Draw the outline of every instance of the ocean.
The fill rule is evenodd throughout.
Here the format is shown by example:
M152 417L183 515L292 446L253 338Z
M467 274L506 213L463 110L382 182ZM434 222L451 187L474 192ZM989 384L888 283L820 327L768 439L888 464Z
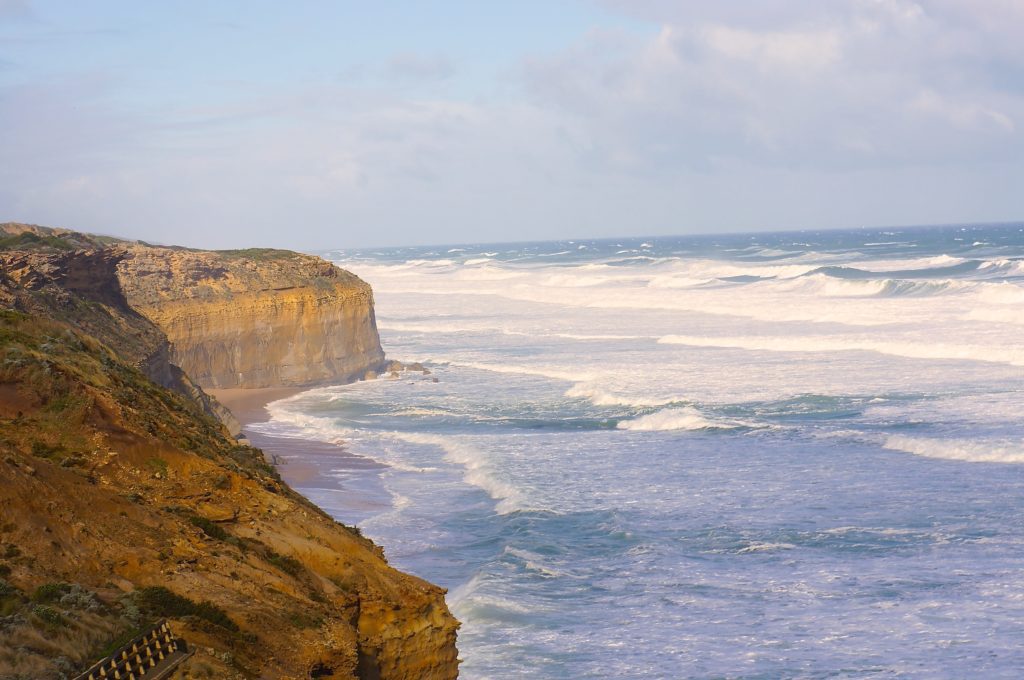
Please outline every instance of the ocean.
M384 548L393 565L446 587L452 611L463 623L459 638L463 678L1021 678L1024 669L1024 225L958 226L343 250L320 253L373 285L381 340L389 358L422 363L428 371L314 390L270 405L271 421L252 427L265 434L328 441L382 465L330 465L298 489L343 522L356 523Z

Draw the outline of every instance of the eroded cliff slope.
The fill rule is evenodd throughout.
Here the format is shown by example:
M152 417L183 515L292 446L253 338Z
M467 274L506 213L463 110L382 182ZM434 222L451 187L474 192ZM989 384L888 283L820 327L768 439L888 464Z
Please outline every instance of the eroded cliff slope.
M442 589L389 567L381 550L353 529L338 523L283 484L258 450L241 445L187 393L169 390L151 379L179 371L168 359L167 340L153 323L124 304L124 247L19 231L13 244L0 240L0 643L0 678L68 678L154 618L165 616L198 652L182 672L192 677L241 678L453 678L457 676L456 622L447 610Z
M129 305L117 277L117 265L125 257L125 249L115 239L95 237L65 230L53 230L38 226L7 223L0 225L0 303L4 307L62 321L116 349L122 359L141 370L154 382L178 392L197 403L207 414L218 417L234 435L240 429L232 414L206 393L171 360L170 344L163 332Z
M260 249L217 252L129 245L117 269L128 303L160 327L171 342L173 361L202 386L214 388L281 386L352 380L381 365L384 359L374 318L372 291L367 283L319 258L287 251Z

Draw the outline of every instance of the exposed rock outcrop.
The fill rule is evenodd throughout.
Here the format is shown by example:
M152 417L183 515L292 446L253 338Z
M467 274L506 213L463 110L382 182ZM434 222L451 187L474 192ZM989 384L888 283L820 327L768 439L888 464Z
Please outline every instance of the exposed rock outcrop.
M381 362L367 284L317 259L289 254L240 263L225 255L101 242L78 234L33 228L0 240L0 617L0 677L58 678L72 675L153 616L165 616L199 652L190 664L195 674L221 678L447 679L457 677L456 629L440 588L390 568L380 549L353 528L341 525L285 485L257 448L239 445L211 415L217 405L170 359L180 356L151 318L173 326L210 377L232 370L243 374L236 384L333 379ZM339 325L361 338L357 358L326 357L320 373L306 374L291 364L280 374L269 366L275 357L315 356L315 339ZM291 320L307 327L292 338L290 350L265 334L264 321L276 329ZM176 326L170 309L193 317L193 323ZM264 349L262 362L249 354L249 339ZM358 303L352 313L335 308L341 301ZM256 293L245 293L245 282L260 284ZM139 314L132 301L150 301Z
M215 252L130 245L118 266L118 275L130 305L162 329L172 343L172 360L200 385L213 388L281 386L352 380L381 365L384 359L374 318L372 290L363 280L319 258L287 251L260 249Z
M455 638L457 624L448 612L441 589L390 568L379 549L353 529L340 525L282 483L257 450L235 445L212 419L201 416L183 397L160 388L94 340L72 331L67 325L8 312L0 315L0 330L10 362L3 370L0 401L0 605L16 618L0 631L0 672L39 678L58 677L46 664L60 654L71 667L83 668L120 632L131 633L146 602L130 596L155 586L168 589L173 596L209 603L195 613L156 609L150 613L175 619L174 629L202 651L193 668L211 668L212 677L305 678L314 667L337 678L454 678L457 673ZM45 600L42 593L68 587L71 583L97 601L97 607ZM25 649L11 657L1 652L20 646Z
M31 250L0 249L0 299L7 307L62 321L114 348L123 359L143 371L150 379L191 399L206 413L220 419L234 436L241 428L230 412L206 393L178 366L172 362L169 342L161 330L131 307L125 298L117 274L117 266L126 254L122 247L105 247L83 235L69 242L75 247L82 245L89 249L71 250L55 247L54 240L61 237L47 236L50 241L33 242L37 247ZM19 234L39 235L36 231L23 231Z

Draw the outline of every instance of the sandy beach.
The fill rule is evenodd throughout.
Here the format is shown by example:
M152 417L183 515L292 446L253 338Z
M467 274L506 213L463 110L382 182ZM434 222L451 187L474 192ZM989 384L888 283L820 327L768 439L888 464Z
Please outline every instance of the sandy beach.
M238 388L224 389L208 389L204 391L213 396L222 404L229 409L244 427L253 423L264 422L270 418L266 408L269 403L301 393L304 388L290 387L274 387L249 389Z
M351 453L340 443L323 442L294 436L277 436L265 433L257 425L270 421L270 415L266 407L272 402L295 396L309 388L280 387L272 388L206 390L231 411L242 425L243 434L254 446L263 450L268 460L274 461L284 481L339 520L348 523L354 523L391 508L391 497L381 484L380 473L387 467L374 460Z

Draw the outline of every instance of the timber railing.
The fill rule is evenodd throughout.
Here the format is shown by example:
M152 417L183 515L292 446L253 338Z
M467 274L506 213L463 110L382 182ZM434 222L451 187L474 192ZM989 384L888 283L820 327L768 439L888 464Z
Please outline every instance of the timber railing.
M161 620L148 630L131 641L106 658L95 664L88 670L74 679L76 680L158 680L166 678L174 668L192 654L183 640L174 636L165 620Z

